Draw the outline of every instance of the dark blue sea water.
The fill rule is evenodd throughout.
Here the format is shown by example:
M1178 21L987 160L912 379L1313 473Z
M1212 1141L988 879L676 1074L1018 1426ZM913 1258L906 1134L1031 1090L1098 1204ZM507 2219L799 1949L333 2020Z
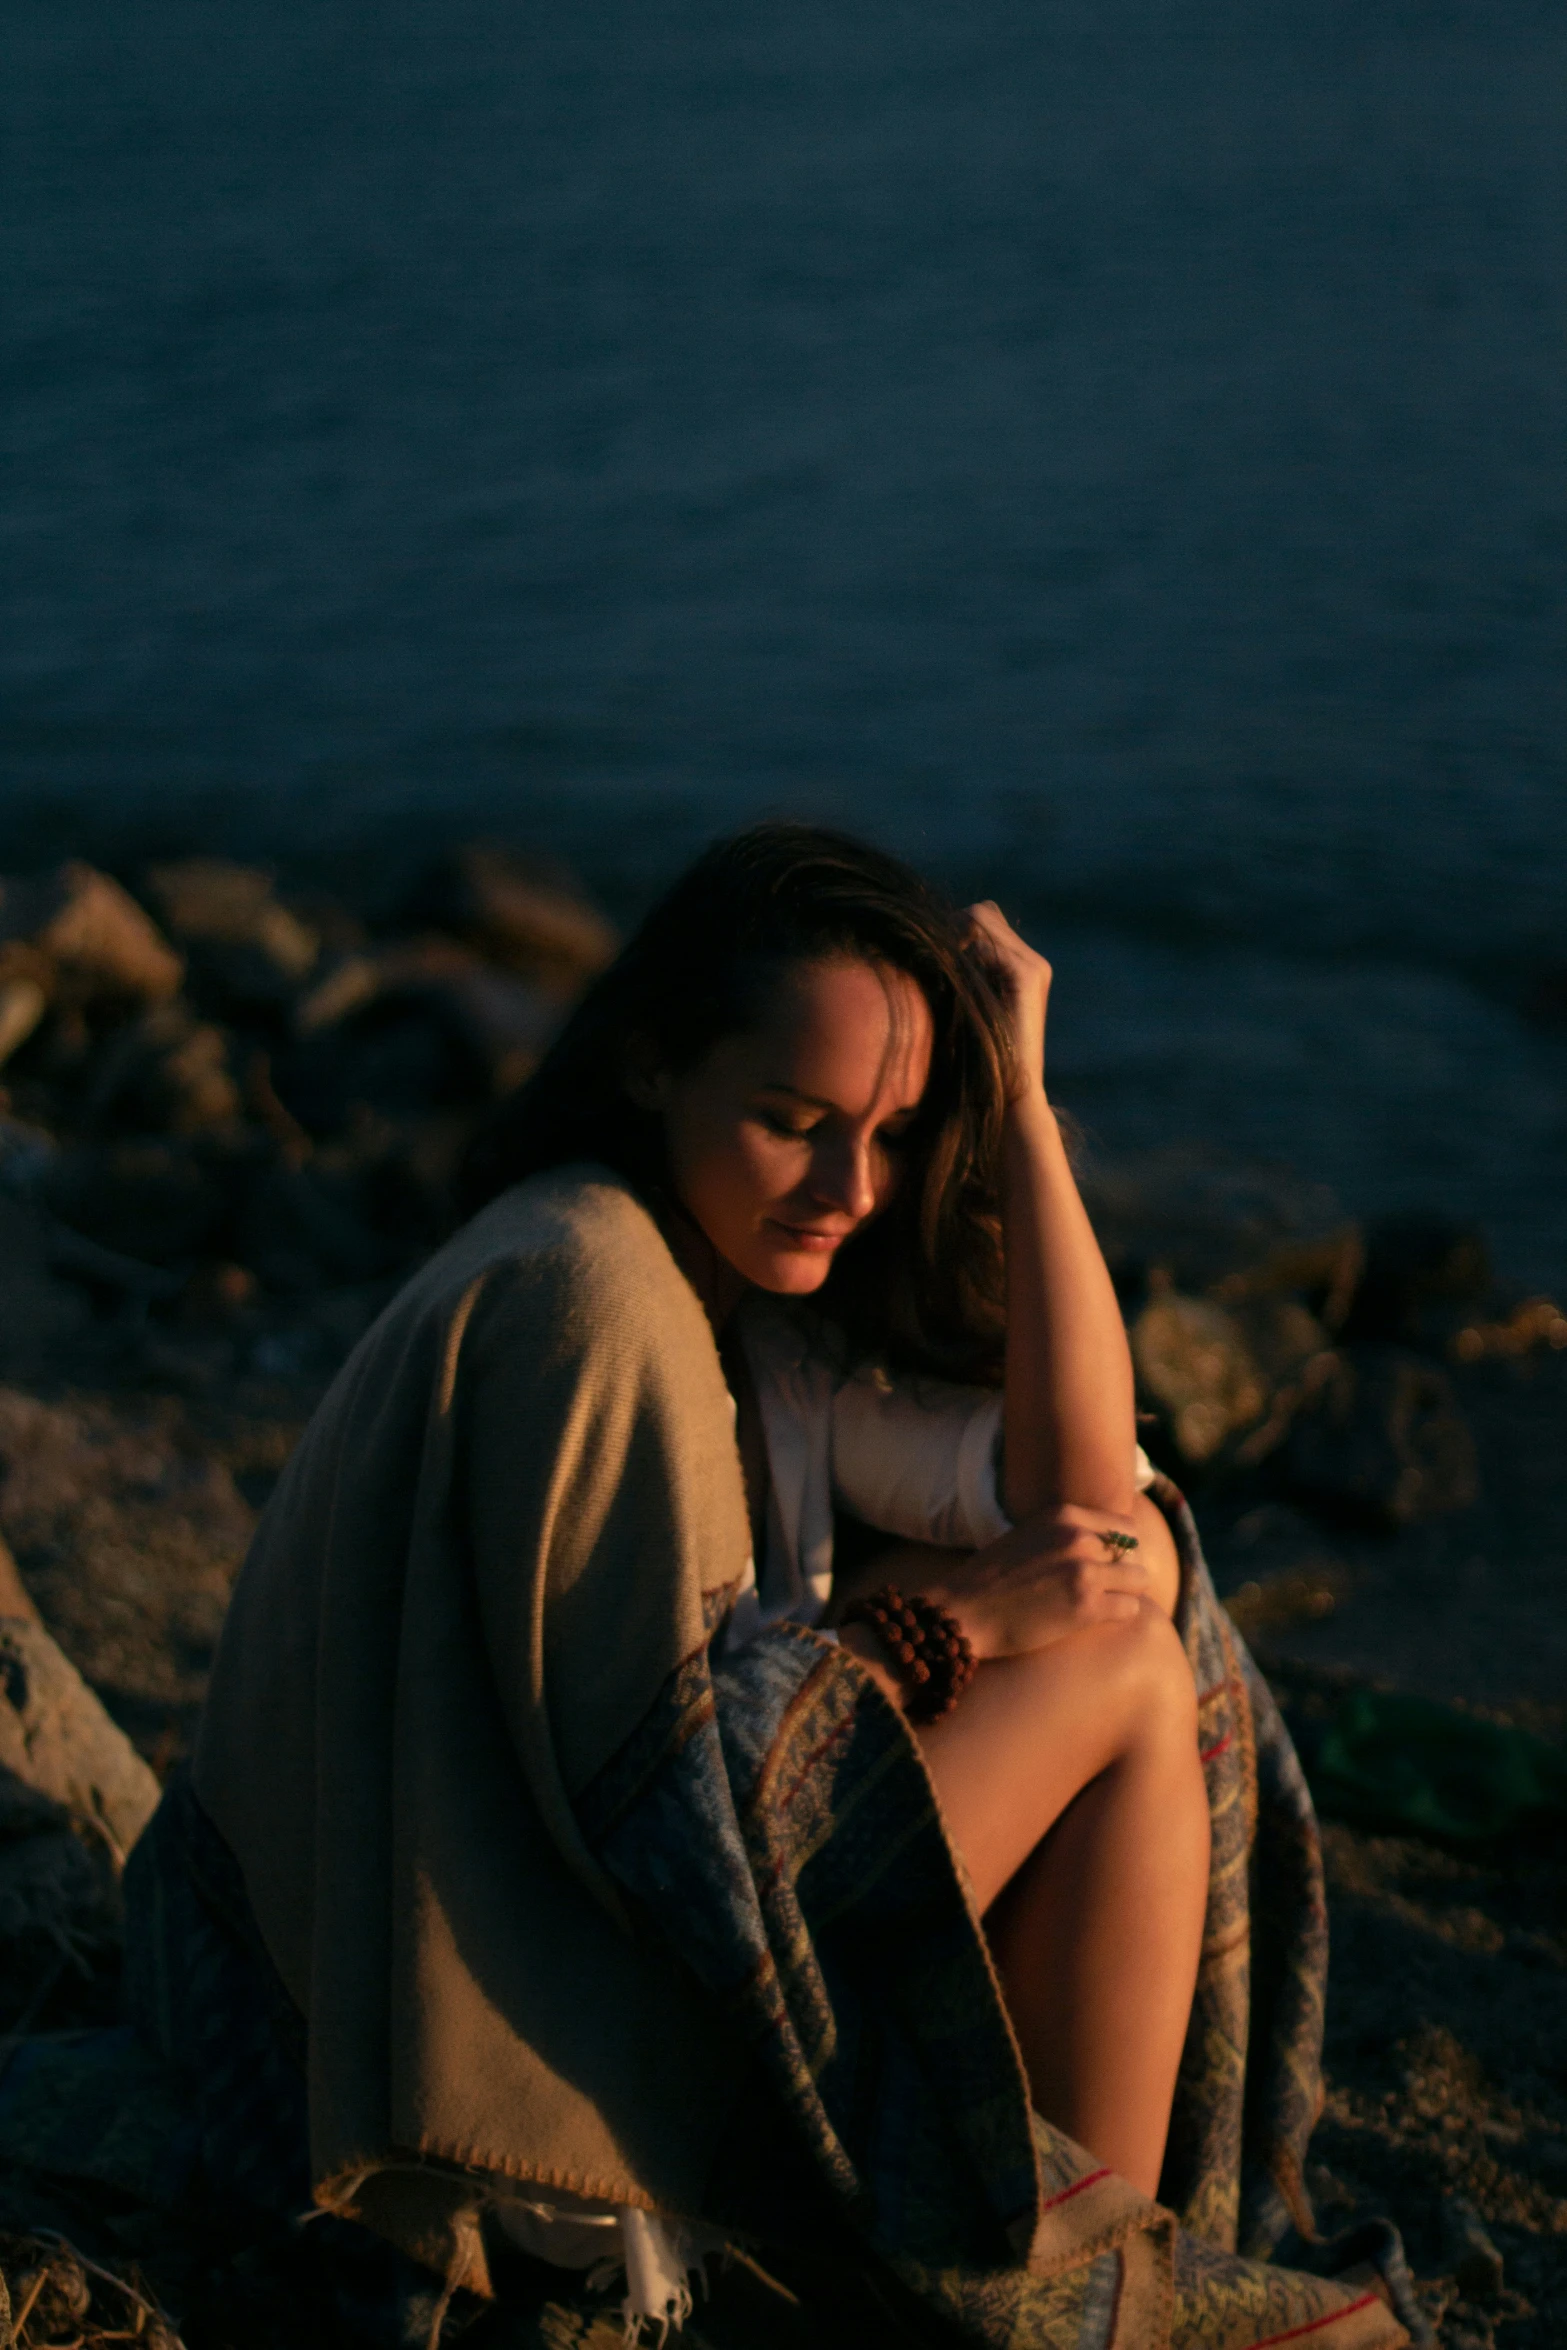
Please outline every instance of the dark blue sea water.
M7 0L0 61L6 365L0 866L73 844L104 855L189 839L382 873L440 830L498 830L567 855L625 911L712 829L760 809L830 812L1007 904L1057 960L1056 1084L1112 1149L1190 1136L1287 1159L1370 1209L1414 1199L1482 1217L1522 1278L1567 1283L1567 1032L1522 1008L1567 943L1567 16L1550 0L663 0L267 0Z

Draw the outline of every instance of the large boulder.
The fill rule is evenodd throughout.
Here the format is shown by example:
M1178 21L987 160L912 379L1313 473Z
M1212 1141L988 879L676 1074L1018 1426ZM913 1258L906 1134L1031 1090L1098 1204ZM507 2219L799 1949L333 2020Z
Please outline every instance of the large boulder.
M74 860L48 874L0 883L0 944L24 943L43 957L63 988L77 999L120 998L132 1001L163 1002L177 994L183 980L183 963L138 903L109 876Z
M53 975L45 958L24 942L14 941L0 947L0 1067L31 1037L43 1019L51 997Z
M1446 1374L1427 1358L1400 1348L1364 1345L1340 1351L1295 1414L1279 1455L1278 1468L1288 1488L1311 1506L1389 1531L1471 1505L1479 1494L1476 1443Z
M1153 1295L1132 1323L1129 1335L1141 1402L1155 1411L1170 1447L1183 1467L1204 1468L1220 1463L1251 1465L1267 1457L1279 1445L1295 1412L1330 1358L1329 1334L1304 1305L1289 1297L1261 1297L1230 1304L1184 1294L1156 1282Z
M78 1116L86 1131L115 1130L180 1135L234 1130L242 1115L242 1095L231 1065L230 1042L222 1028L197 1020L183 1004L169 1004L118 1028L96 1054L86 1074Z
M373 1197L357 1167L335 1167L323 1159L296 1166L281 1154L258 1163L235 1208L234 1252L274 1293L307 1298L323 1287L367 1282L394 1269L400 1258L396 1241L376 1226L369 1212Z
M301 1119L317 1130L343 1124L344 1108L359 1102L397 1117L451 1106L455 1102L486 1102L522 1083L561 1024L561 992L499 966L450 938L423 938L349 957L298 1002L296 1047L279 1061L282 1093L301 1103Z
M0 1834L13 1835L18 1825L61 1815L107 1848L118 1869L156 1806L160 1794L156 1777L34 1614L0 1616ZM19 1581L6 1552L3 1582Z
M0 1539L0 1974L21 1982L68 1964L83 1969L118 1942L121 1921L118 1882L127 1855L160 1798L157 1779L41 1624L6 1546Z
M337 1132L360 1107L406 1122L461 1105L481 1106L525 1078L559 1027L564 1008L561 991L487 961L474 949L447 938L428 937L354 955L342 962L301 999L296 1011L297 1041L277 1054L273 1076L280 1096L306 1129L318 1135Z
M486 956L542 983L573 992L612 960L621 942L612 924L570 885L509 850L489 844L470 844L442 856L425 875L406 909L411 920L443 929L477 946Z
M81 1287L61 1277L54 1264L48 1220L27 1197L10 1196L4 1187L5 1159L0 1150L0 1380L29 1382L57 1377L72 1358L92 1325L91 1306Z
M65 1228L146 1267L186 1268L218 1248L225 1228L227 1204L221 1177L187 1144L142 1138L70 1148L57 1155L37 1195ZM89 1261L72 1259L56 1245L53 1260L67 1270L90 1273Z
M1150 1286L1162 1282L1188 1294L1228 1294L1228 1283L1240 1281L1236 1296L1299 1292L1326 1320L1330 1293L1343 1287L1344 1250L1354 1251L1353 1229L1333 1192L1281 1170L1231 1159L1224 1154L1185 1145L1089 1165L1081 1178L1084 1197L1122 1298L1135 1308Z
M1261 1420L1269 1397L1264 1377L1236 1317L1216 1302L1169 1290L1152 1298L1131 1326L1130 1341L1140 1394L1162 1415L1181 1460L1197 1467L1208 1463L1232 1437Z
M155 1741L200 1701L235 1573L255 1523L229 1469L170 1399L71 1398L54 1402L0 1387L0 1531L9 1542L46 1623L76 1668Z
M1410 1212L1373 1221L1366 1233L1366 1261L1346 1323L1346 1335L1363 1340L1440 1347L1492 1296L1493 1276L1486 1242L1477 1227L1432 1213Z
M214 858L196 857L155 866L146 877L146 890L169 930L187 952L195 994L225 1016L265 1013L290 1005L299 989L315 970L321 953L320 933L278 900L271 872Z

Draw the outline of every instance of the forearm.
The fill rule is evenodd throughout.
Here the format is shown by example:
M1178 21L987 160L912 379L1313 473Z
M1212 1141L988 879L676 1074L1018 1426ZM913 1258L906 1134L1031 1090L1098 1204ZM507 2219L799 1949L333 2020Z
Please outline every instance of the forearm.
M1014 1521L1062 1501L1127 1516L1135 1493L1135 1418L1132 1367L1118 1301L1042 1087L1031 1087L1008 1112L1003 1190L1007 1285L1004 1421L1004 1504Z
M844 1645L871 1669L884 1693L900 1705L907 1691L877 1632L859 1615L857 1603L875 1596L878 1585L891 1585L903 1597L921 1593L949 1612L968 1639L978 1663L1015 1655L1130 1617L1149 1603L1167 1617L1175 1615L1180 1593L1180 1563L1170 1528L1148 1496L1139 1496L1129 1518L1140 1538L1130 1552L1106 1545L1105 1533L1125 1534L1128 1521L1076 1505L1062 1505L1012 1529L975 1552L897 1541L862 1562L852 1581L836 1582L828 1617Z

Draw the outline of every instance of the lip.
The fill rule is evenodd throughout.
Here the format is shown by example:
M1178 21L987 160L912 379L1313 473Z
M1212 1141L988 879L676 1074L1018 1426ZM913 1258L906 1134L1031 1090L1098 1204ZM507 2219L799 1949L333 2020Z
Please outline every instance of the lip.
M851 1228L836 1230L795 1226L780 1219L766 1219L775 1230L786 1236L792 1245L814 1253L831 1253L849 1237Z

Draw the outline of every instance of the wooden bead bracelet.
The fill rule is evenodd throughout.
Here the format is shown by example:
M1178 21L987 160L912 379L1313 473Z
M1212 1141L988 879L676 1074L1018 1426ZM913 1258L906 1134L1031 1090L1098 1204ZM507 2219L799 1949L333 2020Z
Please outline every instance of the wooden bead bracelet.
M843 1624L865 1623L875 1635L905 1689L905 1714L916 1725L932 1724L950 1712L978 1670L972 1647L954 1614L919 1592L906 1597L888 1583L853 1603L844 1611Z

